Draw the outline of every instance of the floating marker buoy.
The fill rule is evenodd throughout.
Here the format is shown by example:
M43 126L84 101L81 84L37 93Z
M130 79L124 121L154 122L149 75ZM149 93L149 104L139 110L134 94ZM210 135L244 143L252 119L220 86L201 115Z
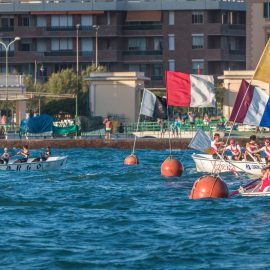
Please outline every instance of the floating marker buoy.
M166 177L181 176L183 172L183 167L182 163L177 160L173 159L169 157L162 163L161 168L161 174Z
M128 156L127 156L124 161L124 164L127 165L135 165L139 163L137 156L133 154L132 154Z
M228 188L226 184L220 177L216 176L207 175L200 178L196 180L192 188L189 199L211 198L227 198L229 194L229 192Z

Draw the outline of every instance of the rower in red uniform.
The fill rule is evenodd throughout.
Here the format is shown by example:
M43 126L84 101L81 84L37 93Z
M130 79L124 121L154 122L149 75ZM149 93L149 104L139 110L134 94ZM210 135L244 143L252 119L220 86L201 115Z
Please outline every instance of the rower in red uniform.
M265 152L265 162L268 163L266 162L270 161L270 140L268 139L266 139L265 142L265 146L259 149L252 152L254 154L261 152Z
M261 161L261 159L260 154L256 152L259 148L258 144L256 142L256 137L255 135L251 135L250 138L249 142L246 144L245 159L249 161Z
M265 172L263 176L261 185L259 191L260 192L266 192L270 191L270 167L269 166L265 168L264 167Z
M224 143L220 141L220 135L219 133L215 133L214 135L214 139L211 143L211 150L212 156L214 159L218 159L219 157L219 153L220 155L223 148L223 145Z
M233 139L230 140L230 145L226 147L226 150L229 150L232 154L232 160L242 160L242 153L241 148L237 142Z

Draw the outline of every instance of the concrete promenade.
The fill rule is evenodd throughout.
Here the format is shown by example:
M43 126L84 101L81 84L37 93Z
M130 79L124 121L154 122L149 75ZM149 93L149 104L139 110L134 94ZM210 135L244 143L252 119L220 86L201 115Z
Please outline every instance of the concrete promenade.
M103 139L34 139L32 140L0 140L0 148L8 147L9 148L21 148L25 144L29 145L30 149L34 149L43 148L49 146L53 148L109 148L128 149L132 149L134 141L131 139L115 139L107 141ZM169 139L152 139L137 139L136 145L136 149L147 149L164 150L169 149ZM171 139L172 149L187 149L191 139ZM237 142L243 147L245 147L245 145L248 140L247 138L236 138ZM259 138L257 141L261 146L264 145L263 139Z

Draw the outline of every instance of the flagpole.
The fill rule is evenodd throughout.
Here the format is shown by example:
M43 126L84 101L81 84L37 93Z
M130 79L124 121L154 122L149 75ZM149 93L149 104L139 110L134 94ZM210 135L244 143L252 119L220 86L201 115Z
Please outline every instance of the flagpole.
M170 158L172 155L172 148L171 144L170 131L170 126L169 111L169 107L167 104L167 118L169 125L169 130L168 128L169 134L169 144Z
M145 91L145 87L144 89L143 96L141 102L139 114L137 122L136 131L137 134L138 130L140 120L141 112L142 102L144 99ZM131 154L134 155L135 153L135 148L137 137L136 135L135 135L133 147L132 152Z

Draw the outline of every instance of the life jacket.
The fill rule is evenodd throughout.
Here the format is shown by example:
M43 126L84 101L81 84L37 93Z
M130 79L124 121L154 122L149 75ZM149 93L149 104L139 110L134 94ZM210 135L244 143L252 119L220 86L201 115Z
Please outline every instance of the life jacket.
M221 144L219 141L218 143L214 143L211 148L211 152L213 156L214 155L218 153L218 149L219 149Z
M262 184L259 190L259 192L264 192L264 189L268 187L269 185L270 187L270 178L269 177L264 179L263 178Z
M267 158L269 158L270 156L270 148L269 148L265 146L265 153Z
M254 151L257 147L257 143L256 145L252 144L251 145L249 142L248 147L246 147L245 156L249 156L249 154L254 155L251 153L250 152Z
M238 148L237 149L237 144L235 148L233 148L233 145L230 145L230 150L234 156L238 156L240 152Z

